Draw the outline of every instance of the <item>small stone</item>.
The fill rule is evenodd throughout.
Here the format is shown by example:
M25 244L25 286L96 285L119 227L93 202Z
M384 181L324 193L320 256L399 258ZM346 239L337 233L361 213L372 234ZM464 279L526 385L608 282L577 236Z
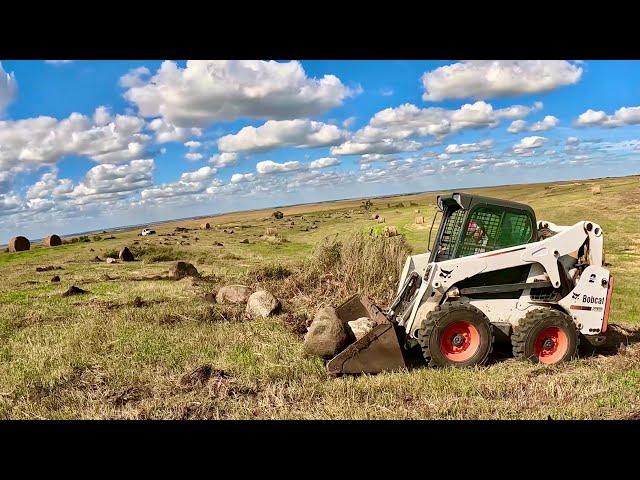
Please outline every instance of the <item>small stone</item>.
M359 340L371 331L375 326L375 322L368 317L361 317L357 319L349 322L346 322L357 340Z
M117 259L109 257L106 259L106 263L111 264L113 263L117 263Z

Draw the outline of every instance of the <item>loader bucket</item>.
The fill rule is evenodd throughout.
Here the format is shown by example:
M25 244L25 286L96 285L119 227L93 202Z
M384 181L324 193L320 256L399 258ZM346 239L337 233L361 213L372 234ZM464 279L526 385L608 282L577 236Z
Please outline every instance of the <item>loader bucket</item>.
M376 373L384 371L396 371L405 367L405 362L396 327L368 297L355 295L335 309L336 313L343 324L361 317L369 317L376 324L372 330L363 337L351 344L329 361L327 365L328 372L333 375L345 374Z

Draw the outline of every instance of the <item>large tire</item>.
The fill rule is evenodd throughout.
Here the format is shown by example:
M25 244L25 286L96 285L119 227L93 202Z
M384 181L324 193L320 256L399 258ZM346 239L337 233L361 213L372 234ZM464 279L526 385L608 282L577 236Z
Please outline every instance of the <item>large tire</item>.
M576 327L570 316L561 311L549 308L530 310L515 328L511 336L511 340L514 357L546 364L558 364L576 356L579 339Z
M485 363L492 350L494 337L492 327L487 317L478 309L468 303L457 301L443 303L428 313L416 336L427 364L434 367L468 367Z

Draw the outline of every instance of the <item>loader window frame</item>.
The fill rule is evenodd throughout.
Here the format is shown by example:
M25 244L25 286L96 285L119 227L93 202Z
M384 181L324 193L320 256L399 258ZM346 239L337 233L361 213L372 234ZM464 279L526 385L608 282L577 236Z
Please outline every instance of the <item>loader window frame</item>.
M502 249L531 242L534 236L534 219L525 211L502 206L482 203L472 207L466 217L464 228L460 229L455 258L463 257ZM485 235L473 237L473 233L478 226L483 229Z

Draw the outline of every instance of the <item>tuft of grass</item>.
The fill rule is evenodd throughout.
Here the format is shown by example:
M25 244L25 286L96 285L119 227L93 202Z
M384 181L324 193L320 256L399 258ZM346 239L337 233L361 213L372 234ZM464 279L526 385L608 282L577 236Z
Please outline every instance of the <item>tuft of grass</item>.
M183 260L189 256L186 252L176 249L170 247L154 245L134 245L130 249L135 258L151 263Z

